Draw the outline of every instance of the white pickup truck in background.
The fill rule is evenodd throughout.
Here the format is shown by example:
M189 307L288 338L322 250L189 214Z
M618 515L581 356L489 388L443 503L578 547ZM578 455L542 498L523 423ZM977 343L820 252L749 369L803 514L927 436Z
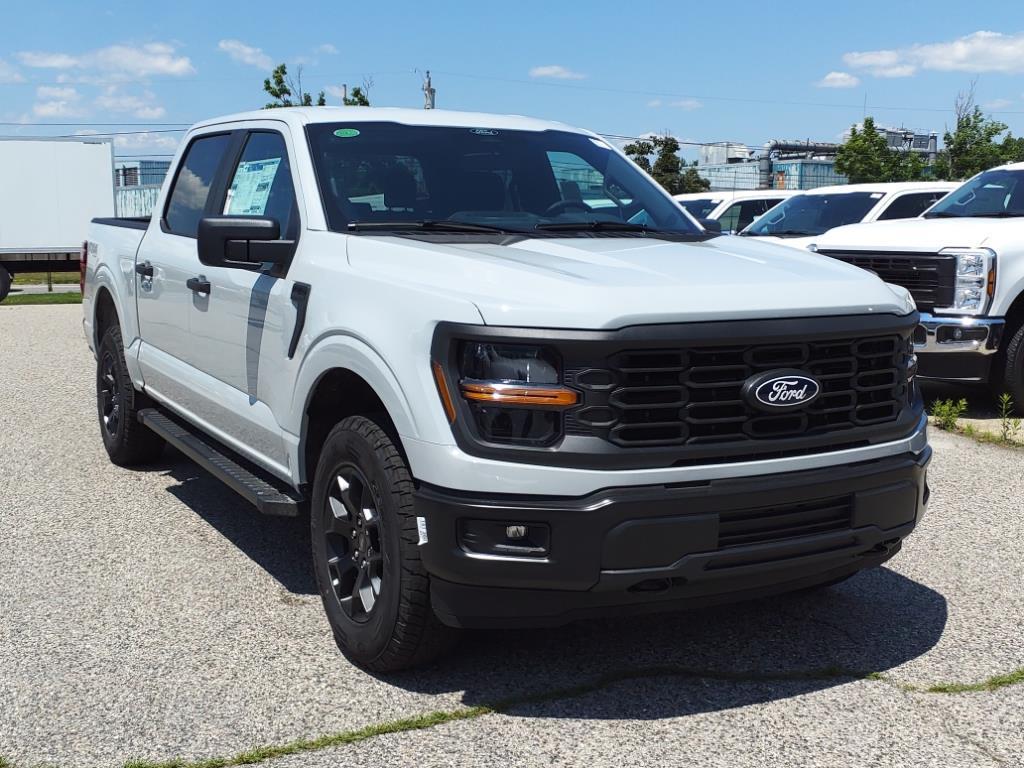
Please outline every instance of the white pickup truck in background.
M788 198L739 234L802 249L819 236L836 227L860 223L915 218L959 185L955 182L902 182L842 185L816 188Z
M696 219L718 221L722 232L731 234L741 231L784 200L797 193L795 191L764 189L690 193L675 195L674 198Z
M920 376L942 380L989 384L996 393L1010 392L1019 413L1024 413L1024 162L996 168L975 176L916 219L836 228L810 242L811 250L873 271L885 280L911 291L921 312L921 324L915 337Z
M89 228L83 313L85 335L97 358L96 395L101 437L112 461L127 466L154 460L169 442L266 513L310 516L313 566L331 629L345 655L372 670L395 670L432 659L450 643L454 628L552 625L595 614L664 610L832 584L892 558L925 511L929 450L911 337L919 319L909 293L861 270L811 253L708 232L623 154L594 133L534 119L441 111L320 107L253 112L199 123L185 136L151 219L99 219Z

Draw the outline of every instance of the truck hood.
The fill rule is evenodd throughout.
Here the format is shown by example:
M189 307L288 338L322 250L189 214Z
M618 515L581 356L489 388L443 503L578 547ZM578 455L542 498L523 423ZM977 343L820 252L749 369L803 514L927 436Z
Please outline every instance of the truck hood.
M699 243L637 238L528 239L507 245L488 243L438 243L399 237L348 237L348 256L351 267L387 282L399 281L420 291L462 297L475 304L486 324L584 329L605 329L637 324L737 319L882 313L905 314L911 310L904 290L889 286L870 273L814 254L733 236L720 236Z
M744 235L743 237L752 241L776 245L780 245L801 250L805 250L807 245L815 241L819 236L793 236L789 237L765 236L758 236Z
M810 240L821 249L875 249L932 252L951 247L990 247L999 252L1000 246L1009 241L1018 241L1022 219L966 218L911 219L849 225L836 228Z

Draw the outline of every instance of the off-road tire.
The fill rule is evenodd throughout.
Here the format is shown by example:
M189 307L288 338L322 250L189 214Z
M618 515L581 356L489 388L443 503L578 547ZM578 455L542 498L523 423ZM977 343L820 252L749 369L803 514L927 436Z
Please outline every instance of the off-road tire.
M105 448L113 464L127 467L150 463L159 458L165 444L161 438L138 422L138 411L153 405L145 394L135 390L126 365L120 326L114 324L105 331L98 347L96 380L97 406L100 430Z
M1013 400L1016 415L1024 415L1024 324L1015 329L1008 329L1009 334L1004 350L997 358L994 364L999 369L993 371L993 395L997 398L1004 392L1008 392Z
M310 513L313 562L321 598L338 647L348 659L371 672L385 673L427 664L449 649L456 640L457 632L439 622L430 604L429 577L420 558L417 525L412 499L413 483L407 465L395 443L377 422L361 415L345 418L330 431L322 448L315 475ZM379 575L376 596L369 611L359 593L360 567ZM365 517L359 530L354 527L358 517ZM373 511L356 515L363 507ZM359 553L360 540L365 548Z

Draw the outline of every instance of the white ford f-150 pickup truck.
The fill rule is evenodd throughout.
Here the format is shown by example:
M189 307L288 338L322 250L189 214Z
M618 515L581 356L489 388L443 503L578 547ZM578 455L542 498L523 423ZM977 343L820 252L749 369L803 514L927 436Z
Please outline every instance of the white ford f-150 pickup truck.
M973 177L928 210L920 218L836 228L812 240L808 247L814 251L873 271L886 281L903 286L913 294L922 317L914 339L922 377L950 381L988 383L997 394L1008 390L1019 412L1024 413L1024 162L991 169Z
M266 513L310 516L313 564L329 623L343 653L371 670L396 670L436 656L453 639L453 628L556 624L595 614L671 609L831 584L892 558L926 509L929 451L910 338L919 317L908 292L854 267L805 252L707 232L628 158L594 133L526 118L465 113L348 107L281 109L214 119L190 129L173 163L151 220L97 219L85 247L84 330L97 359L97 403L102 440L112 460L124 466L153 460L169 442ZM592 208L574 190L603 201Z

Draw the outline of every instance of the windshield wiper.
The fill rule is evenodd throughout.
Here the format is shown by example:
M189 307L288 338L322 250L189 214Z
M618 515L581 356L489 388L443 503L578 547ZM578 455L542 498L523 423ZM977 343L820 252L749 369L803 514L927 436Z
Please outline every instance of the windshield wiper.
M455 220L413 220L411 221L352 221L347 226L348 231L368 231L407 230L449 232L523 234L524 231L502 227Z
M768 232L750 232L745 234L752 236L779 236L783 237L790 236L814 236L821 233L802 230L793 230L780 230Z
M548 231L615 231L648 233L657 234L659 230L652 229L643 224L637 224L626 222L596 220L592 221L560 222L541 223L536 225L536 229Z
M923 217L927 219L934 218L960 218L965 217L961 214L945 211L937 211L935 212L925 213Z
M1024 216L1024 213L1020 212L1001 211L999 212L983 213L971 214L970 217L999 218L1012 218Z

